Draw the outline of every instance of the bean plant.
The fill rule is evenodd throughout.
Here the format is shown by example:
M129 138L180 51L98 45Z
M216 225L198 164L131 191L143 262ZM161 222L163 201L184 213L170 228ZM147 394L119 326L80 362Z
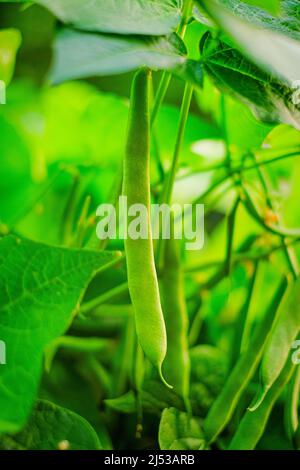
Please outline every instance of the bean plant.
M300 392L300 301L299 268L300 217L299 213L300 139L300 0L92 0L41 0L0 2L0 176L0 448L4 450L265 450L300 450L299 396ZM141 203L147 210L147 237L98 237L99 205L110 204L119 215L121 198L126 196L129 207ZM182 221L172 209L170 237L164 237L160 227L154 237L150 204L189 205ZM204 221L196 228L204 234L203 248L190 249L188 236L177 237L175 228L188 219L195 224L198 204L204 205Z

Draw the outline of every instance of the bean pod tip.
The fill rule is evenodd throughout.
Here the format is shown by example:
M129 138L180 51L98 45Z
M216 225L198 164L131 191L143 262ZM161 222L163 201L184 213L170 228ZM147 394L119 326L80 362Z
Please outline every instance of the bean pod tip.
M268 388L264 388L260 390L254 399L252 404L246 409L250 411L251 412L253 412L257 410L263 402L267 394L268 390Z
M161 364L158 368L158 370L159 376L164 385L169 389L173 389L173 386L168 383L164 377L162 372L162 368Z

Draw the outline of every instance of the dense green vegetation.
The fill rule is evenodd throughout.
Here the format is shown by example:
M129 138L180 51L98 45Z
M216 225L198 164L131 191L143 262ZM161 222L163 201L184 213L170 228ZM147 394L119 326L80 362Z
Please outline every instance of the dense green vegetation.
M299 449L300 335L299 243L300 239L300 0L96 0L92 2L53 0L0 2L0 69L1 93L0 122L0 449L117 449L210 450ZM169 240L147 238L98 240L96 207L107 202L118 208L119 195L127 196L130 205L156 203L205 204L205 242L202 250L186 250L188 238L178 240L173 230Z

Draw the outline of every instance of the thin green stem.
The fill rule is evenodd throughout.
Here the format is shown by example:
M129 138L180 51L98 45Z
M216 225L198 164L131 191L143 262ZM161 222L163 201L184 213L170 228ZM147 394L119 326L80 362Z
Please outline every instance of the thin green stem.
M236 332L236 336L234 341L233 362L234 364L238 359L239 355L247 348L248 344L247 344L250 336L249 332L250 326L249 316L252 299L254 295L254 290L257 282L258 274L258 270L260 261L259 259L254 261L254 270L248 287L248 291L246 299L239 317Z
M231 156L229 148L228 132L227 123L226 101L226 98L224 94L225 93L222 93L221 98L221 113L223 137L226 147L226 148L225 164L229 171L231 167Z
M269 159L265 159L260 161L256 161L256 163L247 166L243 165L240 165L235 168L231 168L230 172L227 176L228 178L232 176L232 174L237 173L241 173L253 170L259 167L265 166L274 163L278 162L284 159L299 156L300 158L300 149L297 151L286 154ZM216 171L222 169L226 166L226 161L223 160L218 163L208 166L204 168L200 168L195 171L182 175L177 179L184 179L194 174L199 173L207 173Z
M206 191L193 201L193 204L196 204L202 201L220 186L224 183L232 176L239 173L255 169L259 166L270 164L285 158L289 158L295 156L300 156L300 150L297 152L293 152L289 154L271 159L272 160L266 160L258 162L255 164L247 166L240 166L232 169L225 175L211 185ZM211 167L208 169L203 170L203 172L210 171L214 171L215 169L219 169L224 167L224 162L216 167ZM288 234L282 234L285 236L289 236ZM274 234L278 234L277 232Z
M232 256L234 237L234 231L236 219L236 216L238 208L240 201L239 197L238 197L235 202L232 210L228 217L227 232L227 247L226 252L225 267L225 271L226 275L230 275L231 269L232 260Z
M162 75L158 89L155 98L152 110L150 124L151 128L153 128L154 123L156 119L161 106L163 102L171 81L172 75L169 71L163 71Z
M178 166L179 159L182 147L187 123L190 106L193 94L193 86L189 84L186 84L184 92L179 121L179 125L176 140L172 161L170 170L166 178L162 193L161 203L170 204L177 170ZM160 263L163 259L164 247L164 240L160 238L157 244L157 257L160 267Z
M192 12L193 4L193 0L184 0L183 8L182 13L182 18L179 26L177 32L178 35L182 38L184 37L189 20Z
M190 327L188 340L189 338L189 346L192 347L196 345L199 337L204 320L202 301L201 300L197 303L196 310L196 311Z
M251 198L245 187L243 187L243 194L244 198L243 203L246 209L250 216L259 223L259 225L269 232L282 238L291 237L291 238L300 236L300 228L292 229L288 229L284 227L278 226L272 226L267 224L264 219L260 216L259 212Z
M123 174L123 166L122 164L118 171L116 177L112 186L111 192L108 199L108 202L112 205L117 209L118 209L118 205L119 197L120 196L122 192ZM108 243L108 238L104 238L99 241L99 249L103 251L106 247ZM111 217L106 225L108 226L111 220Z
M87 228L88 222L88 213L90 209L91 201L91 196L87 195L84 201L77 225L77 232L75 244L76 247L82 247Z
M128 292L128 283L126 282L124 283L119 285L107 291L93 299L85 303L81 306L80 313L84 314L98 307L99 306L112 300L116 297L127 292Z
M152 110L150 123L150 127L152 128L157 117L160 108L163 102L170 84L172 77L172 72L164 71L161 78L157 93L156 94L154 104ZM185 0L184 2L181 21L177 31L177 33L182 39L184 38L187 26L191 13L193 5L193 0Z
M193 85L187 84L185 88L181 109L180 113L179 124L174 152L171 167L167 178L166 185L163 191L163 199L165 203L169 204L171 200L173 188L177 171L179 158L183 143L187 122L189 111L193 93Z
M85 356L84 360L77 366L82 373L86 374L86 370L90 370L95 380L105 394L106 396L110 396L111 390L111 379L107 371L97 358L91 354Z
M235 265L239 263L248 262L253 262L257 260L266 260L274 253L283 249L281 243L280 245L274 246L267 250L255 252L249 251L251 252L235 253L232 256L232 264ZM216 268L221 267L225 264L223 260L216 261L188 267L185 269L185 273L189 274L206 271L207 270ZM287 241L286 243L288 247L292 246L300 242L300 237Z
M61 234L62 244L69 244L71 240L72 236L74 217L76 209L77 204L77 200L80 186L80 177L79 173L75 173L73 177L73 181L63 215L62 220Z
M135 356L134 353L136 339L136 335L134 318L128 318L123 336L122 344L121 348L122 348L120 356L121 358L120 363L116 364L114 372L114 392L113 396L116 397L121 396L126 390L126 386L131 377L130 376L130 368Z

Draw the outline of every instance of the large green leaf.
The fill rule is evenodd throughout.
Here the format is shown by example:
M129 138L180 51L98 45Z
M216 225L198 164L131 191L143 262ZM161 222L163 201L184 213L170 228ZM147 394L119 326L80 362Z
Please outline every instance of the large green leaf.
M20 46L21 42L21 36L19 31L15 29L6 29L0 31L0 80L4 81L7 85L10 82L13 74L15 63L16 54Z
M275 17L267 24L263 23L259 24L254 20L256 14L252 15L254 8L246 5L248 13L242 18L238 16L234 8L230 9L222 5L224 1L218 0L197 0L200 6L204 7L206 10L216 22L230 37L234 39L239 49L257 64L265 70L271 73L290 85L299 80L300 72L300 33L292 34L293 29L288 26L283 28L280 18L277 22ZM225 2L226 6L233 4L238 6L240 2L232 1Z
M280 0L245 0L245 2L251 5L253 5L257 7L259 7L276 14L279 12L280 4Z
M300 106L293 103L293 89L275 79L248 60L236 49L219 39L214 39L211 33L207 33L202 41L202 48L203 60L206 70L213 79L216 85L224 91L230 92L252 107L256 115L263 121L273 123L284 122L300 128Z
M62 21L84 30L122 34L164 35L173 32L180 22L182 0L94 0L90 1L74 0L36 0L36 2L46 7L52 12Z
M221 129L225 127L226 133L226 142L235 149L241 149L243 153L248 150L252 150L256 148L260 148L264 140L273 127L257 120L247 105L229 95L222 94L214 85L208 74L206 74L203 89L196 92L196 98L199 104L201 110L211 116L214 122L218 123ZM236 125L236 116L239 115L239 126ZM235 153L232 152L232 159ZM240 131L242 127L243 132Z
M106 267L117 258L118 254L107 252L94 252L56 248L36 243L10 235L0 240L0 263L1 267L0 280L0 337L6 346L6 364L0 367L0 432L16 432L25 423L36 395L42 367L43 350L49 342L66 331L74 316L88 283L96 272Z
M239 17L240 19L248 21L257 26L268 29L299 39L300 35L299 27L300 23L299 14L299 5L298 1L292 0L281 0L280 5L280 15L275 16L269 13L265 11L268 8L262 8L267 5L267 0L262 0L259 2L257 0L247 1L247 3L236 0L221 0L222 3L233 12L235 16ZM256 3L261 3L260 8L253 8L254 3Z
M201 86L202 80L201 66L197 62L186 59L187 52L183 43L176 34L166 37L125 37L113 35L101 35L86 33L65 29L58 34L55 45L54 62L51 75L55 83L67 80L92 76L101 76L125 73L143 66L155 69L173 70Z
M0 448L10 450L18 449L37 450L57 450L61 449L70 450L100 450L101 446L96 433L89 423L83 418L77 414L71 411L44 400L39 400L36 404L29 421L23 430L14 436L4 436L0 444Z
M99 402L95 397L94 389L88 380L84 380L78 369L78 361L74 361L71 357L55 358L50 371L43 374L41 385L39 393L39 398L55 403L55 404L72 411L84 418L90 424L97 434L102 448L108 450L112 449L112 444L103 417L99 411ZM86 364L83 363L84 370L86 370ZM103 329L100 333L103 334Z

